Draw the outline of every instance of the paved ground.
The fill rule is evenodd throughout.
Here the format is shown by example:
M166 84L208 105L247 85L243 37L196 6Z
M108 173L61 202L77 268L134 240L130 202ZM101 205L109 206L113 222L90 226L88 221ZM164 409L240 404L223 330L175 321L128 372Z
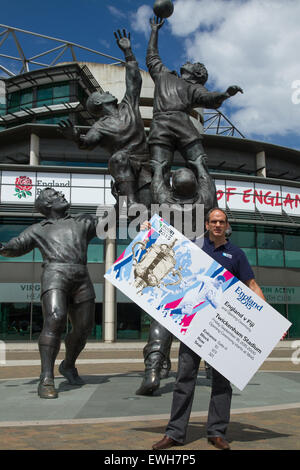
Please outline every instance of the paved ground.
M170 377L162 382L160 390L152 397L135 396L135 391L141 382L143 373L142 343L122 343L111 345L98 344L89 344L78 360L79 371L86 383L83 387L72 387L60 376L56 364L56 383L59 393L58 400L40 400L36 394L39 371L39 357L35 346L9 345L6 355L6 364L0 367L0 450L20 449L49 450L148 450L162 436L169 417L173 386L177 364L177 343L172 350L173 365ZM242 393L233 387L232 414L227 436L233 450L300 450L300 365L291 362L292 353L297 360L292 343L282 342L281 347L276 348ZM210 383L201 364L186 445L182 447L177 447L176 451L212 450L205 437L205 426L210 390ZM64 355L61 350L57 364Z

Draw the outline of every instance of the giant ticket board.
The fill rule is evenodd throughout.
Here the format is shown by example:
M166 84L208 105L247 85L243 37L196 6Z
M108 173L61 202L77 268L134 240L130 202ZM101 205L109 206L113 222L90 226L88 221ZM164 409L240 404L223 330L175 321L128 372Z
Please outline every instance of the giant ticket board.
M105 276L108 280L165 327L173 334L241 390L246 386L249 381L289 327L291 323L258 296L244 284L192 242L158 216L154 215L151 220L151 230L141 231L108 271Z

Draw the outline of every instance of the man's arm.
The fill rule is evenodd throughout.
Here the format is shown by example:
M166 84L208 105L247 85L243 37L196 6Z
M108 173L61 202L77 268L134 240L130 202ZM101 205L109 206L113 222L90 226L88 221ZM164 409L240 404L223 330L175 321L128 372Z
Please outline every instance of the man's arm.
M200 85L195 89L194 88L193 105L194 107L199 106L210 109L216 109L220 107L224 101L237 94L238 92L243 93L243 90L239 87L235 85L230 87L224 92L209 92L204 86Z
M59 127L58 131L68 140L75 142L80 149L93 150L97 146L100 141L102 137L101 133L97 128L96 124L93 125L86 135L81 134L79 129L73 125L73 123L69 120L59 122Z
M127 95L134 99L135 98L139 99L142 85L142 79L140 71L134 54L132 50L131 45L130 32L127 33L125 29L123 29L123 36L120 30L114 33L119 48L123 51L126 62L126 95Z
M264 300L266 300L262 291L260 287L257 283L255 279L253 278L246 281L245 282L246 285L261 298Z
M0 242L0 255L6 257L16 257L21 256L30 252L34 247L35 249L35 244L34 240L31 236L31 226L19 235L19 236L12 239L4 245Z
M160 22L158 18L150 18L151 33L148 45L146 59L146 64L148 68L150 74L154 81L156 73L165 72L170 72L168 68L163 64L159 55L158 48L158 33L159 29L163 26L164 20Z

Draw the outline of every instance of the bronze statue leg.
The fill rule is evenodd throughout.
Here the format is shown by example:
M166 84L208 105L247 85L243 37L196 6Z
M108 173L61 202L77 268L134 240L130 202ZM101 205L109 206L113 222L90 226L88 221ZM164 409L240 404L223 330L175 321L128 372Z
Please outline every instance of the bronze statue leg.
M160 378L166 378L171 367L170 356L170 351L173 337L169 331L156 321L153 320L150 327L148 341L143 351L144 355L145 371L144 377L141 386L135 393L139 395L153 395L151 394L160 387Z
M191 161L195 163L197 163L198 170L198 174L205 178L208 173L207 162L207 155L206 155L202 144L201 141L197 141L192 144L182 149L181 152L187 164L188 167L189 165L189 161Z
M70 384L75 385L83 385L83 380L78 375L77 369L75 367L75 363L80 353L85 347L88 336L91 334L94 324L95 304L93 299L79 304L75 304L70 307L69 316L72 325L72 329L67 335L65 339L66 352L64 361L60 364L59 369L60 373L65 377L66 377Z
M41 360L41 373L38 393L41 398L57 398L57 392L54 387L54 364L60 348L60 341L61 335L65 327L66 323L68 308L66 294L61 290L57 289L53 289L46 292L42 297L42 306L44 321L43 328L38 341Z
M117 190L120 196L126 196L128 200L128 206L136 202L135 193L137 188L137 184L135 176L131 167L130 162L129 155L121 151L114 154L110 159L108 165L109 171L115 180L116 184Z
M173 150L169 147L154 144L150 146L150 150L151 158L152 159L161 163L168 162L168 166L169 170L165 172L164 179L165 183L168 187L170 183L170 172L173 161L174 155L174 154Z

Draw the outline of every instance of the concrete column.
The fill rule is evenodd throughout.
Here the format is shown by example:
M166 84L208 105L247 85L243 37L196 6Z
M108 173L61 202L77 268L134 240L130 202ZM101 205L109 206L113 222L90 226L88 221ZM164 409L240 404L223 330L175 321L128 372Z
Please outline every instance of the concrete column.
M104 342L111 343L115 341L115 288L108 280L104 279L104 337ZM115 248L116 240L111 238L107 238L105 246L105 273L111 267L115 260Z
M35 165L35 166L39 165L39 136L35 135L37 134L32 133L30 137L30 165Z
M265 151L260 151L262 152L257 153L256 158L256 175L259 176L266 177L266 160Z

